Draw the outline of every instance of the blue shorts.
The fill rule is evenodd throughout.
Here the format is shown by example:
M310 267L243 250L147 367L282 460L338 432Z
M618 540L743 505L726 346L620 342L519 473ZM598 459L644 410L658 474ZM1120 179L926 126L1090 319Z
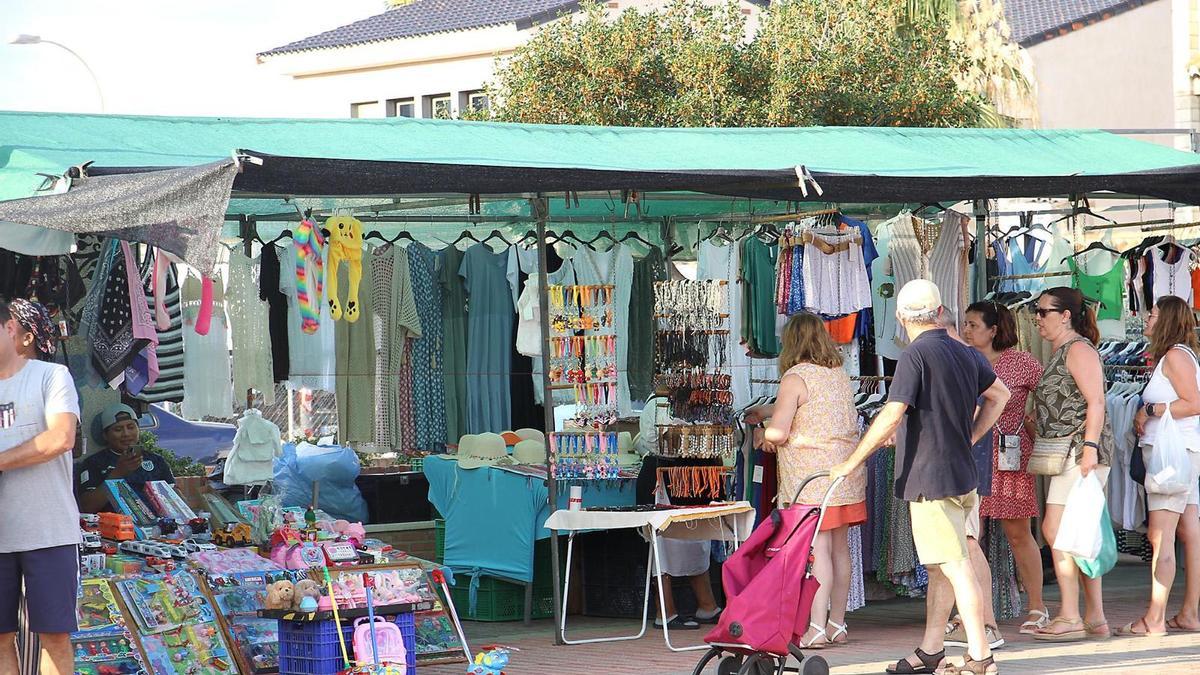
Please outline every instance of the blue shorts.
M71 633L78 630L76 607L79 578L79 561L78 546L66 545L16 553L0 553L0 634L15 633L18 628L18 612L21 587L23 577L28 608L28 631L41 634Z

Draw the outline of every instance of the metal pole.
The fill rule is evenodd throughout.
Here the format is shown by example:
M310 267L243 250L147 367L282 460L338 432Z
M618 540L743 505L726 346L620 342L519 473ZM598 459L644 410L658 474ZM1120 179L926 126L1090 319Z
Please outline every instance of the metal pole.
M558 490L553 471L555 465L554 446L549 442L550 434L555 431L554 394L551 384L548 358L550 353L550 315L548 301L548 270L546 226L549 215L549 204L547 199L539 194L537 198L531 199L530 204L536 223L538 259L539 309L542 338L542 382L545 426L547 434L547 457L551 472L547 479L549 510L552 515L557 509ZM560 588L558 536L556 530L551 530L552 591L555 627L561 625L563 612L562 595L567 589ZM555 631L555 645L564 645L560 631Z

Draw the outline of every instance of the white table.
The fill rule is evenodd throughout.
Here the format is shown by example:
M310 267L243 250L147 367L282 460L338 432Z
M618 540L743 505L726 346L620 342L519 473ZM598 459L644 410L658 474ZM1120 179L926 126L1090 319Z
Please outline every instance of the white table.
M638 529L650 543L648 555L642 626L636 635L576 640L568 640L566 636L567 604L567 593L563 592L563 603L559 631L564 644L583 644L641 639L645 634L648 626L651 576L662 578L658 542L660 537L704 541L711 540L732 541L735 547L748 538L753 528L755 511L747 501L703 507L648 511L581 511L558 510L549 517L545 524L546 529L569 533L564 588L569 588L574 539L576 534L582 531L628 529ZM658 589L659 599L659 613L662 619L664 639L668 648L677 652L708 649L708 645L678 648L671 644L664 607L664 593L661 582Z

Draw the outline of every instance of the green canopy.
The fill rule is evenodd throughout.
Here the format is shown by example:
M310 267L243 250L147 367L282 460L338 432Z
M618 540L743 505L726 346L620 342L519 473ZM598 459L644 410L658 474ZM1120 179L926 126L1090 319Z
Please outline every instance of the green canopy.
M1108 190L1200 203L1200 156L1095 130L844 128L643 129L509 124L407 119L367 120L311 120L149 117L0 112L0 199L28 196L42 183L37 173L60 174L68 167L90 161L105 169L174 167L211 162L243 149L266 158L262 166L248 165L235 182L235 191L254 194L351 196L445 193L495 194L569 190L686 190L751 197L869 202L1053 195ZM814 181L799 181L797 168L805 167Z

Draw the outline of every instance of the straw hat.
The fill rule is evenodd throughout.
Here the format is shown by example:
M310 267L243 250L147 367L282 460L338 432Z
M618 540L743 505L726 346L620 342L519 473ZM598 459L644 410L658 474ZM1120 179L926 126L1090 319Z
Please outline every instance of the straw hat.
M545 434L540 430L529 428L523 428L521 429L517 429L514 433L523 440L535 440L544 444L546 440Z
M519 464L543 464L547 463L547 451L545 443L534 440L522 440L515 445L512 454L512 459Z
M633 466L639 464L643 458L634 451L635 446L634 439L630 432L620 432L618 435L618 453L615 458L619 466L624 467Z
M510 447L514 446L523 439L523 437L511 431L505 431L500 434L503 439L506 446Z
M504 440L500 435L492 433L486 433L477 435L467 435L460 440L456 456L460 467L466 469L471 469L503 463L511 463Z

